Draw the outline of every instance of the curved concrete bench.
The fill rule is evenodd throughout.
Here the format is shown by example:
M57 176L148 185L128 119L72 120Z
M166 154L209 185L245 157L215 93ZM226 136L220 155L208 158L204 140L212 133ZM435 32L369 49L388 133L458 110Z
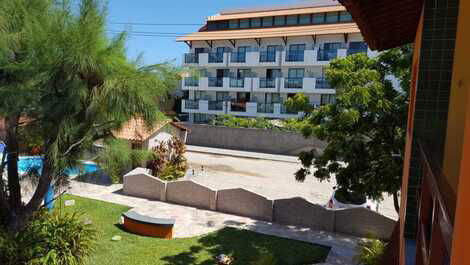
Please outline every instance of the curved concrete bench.
M130 212L123 213L124 222L123 227L128 231L139 235L169 239L171 239L173 232L173 228L175 221L174 219L154 218L142 215L137 213L133 211L128 211Z

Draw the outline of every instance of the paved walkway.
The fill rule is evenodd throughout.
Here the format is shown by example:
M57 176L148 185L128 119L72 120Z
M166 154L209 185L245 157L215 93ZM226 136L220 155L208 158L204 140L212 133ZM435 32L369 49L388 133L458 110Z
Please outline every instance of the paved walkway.
M248 218L199 209L139 198L124 195L121 191L123 185L119 184L107 186L72 181L70 186L69 193L80 196L125 205L142 214L154 217L171 218L175 218L176 222L174 236L180 238L191 237L215 231L227 226L246 229L265 234L319 244L332 247L329 255L325 264L339 265L354 264L353 258L356 253L357 242L361 239L338 234L312 230L307 228L280 225Z
M272 154L255 152L242 151L238 150L224 149L208 147L188 145L186 147L188 151L195 152L211 154L215 154L229 156L246 158L267 160L287 162L294 163L298 163L299 161L297 156L292 156Z

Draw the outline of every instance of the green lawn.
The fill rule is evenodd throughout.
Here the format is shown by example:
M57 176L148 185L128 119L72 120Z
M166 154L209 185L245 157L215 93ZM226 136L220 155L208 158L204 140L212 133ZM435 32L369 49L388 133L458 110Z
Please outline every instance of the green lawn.
M279 265L296 264L294 265L309 264L325 261L329 248L297 241L264 235L249 231L232 228L225 228L213 233L202 236L186 239L179 239L167 240L138 236L121 230L118 224L121 213L127 211L129 207L65 194L64 199L75 199L75 206L61 207L62 211L76 211L84 213L84 217L92 220L94 226L99 232L98 242L95 250L88 263L92 265L129 265L133 264L138 265L188 265L192 264L209 265L214 265L213 256L223 253L233 255L236 259L235 265L248 265L256 259L266 253L274 253ZM122 236L122 241L111 241L111 238L116 235ZM59 203L63 204L64 200L60 199ZM55 209L59 209L58 204Z

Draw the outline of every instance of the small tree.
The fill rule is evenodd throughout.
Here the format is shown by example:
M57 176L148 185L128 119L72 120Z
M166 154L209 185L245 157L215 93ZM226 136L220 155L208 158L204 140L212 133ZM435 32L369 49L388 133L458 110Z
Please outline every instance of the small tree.
M303 93L297 93L292 97L288 98L284 103L285 106L288 110L293 111L299 112L299 111L307 113L311 112L313 110L313 106L311 105L308 97Z
M313 151L301 153L299 157L303 166L296 174L296 179L302 181L311 173L320 180L328 180L331 176L335 175L338 188L344 191L363 194L373 199L381 200L383 192L393 195L395 209L399 210L398 193L401 184L406 124L407 93L393 88L391 82L385 78L389 74L396 74L401 80L402 85L409 84L409 69L411 62L411 51L409 47L388 51L377 58L369 58L363 54L352 55L332 62L326 72L326 76L331 85L337 90L337 99L336 104L326 105L314 110L308 118L308 124L303 127L302 132L307 137L314 136L328 143L322 154ZM310 171L312 166L316 168L315 172Z
M166 180L175 180L184 176L188 168L187 159L183 156L186 151L185 145L178 137L174 137L167 142L163 142L159 145L153 148L153 159L147 163L147 168L151 169L153 175L161 179Z

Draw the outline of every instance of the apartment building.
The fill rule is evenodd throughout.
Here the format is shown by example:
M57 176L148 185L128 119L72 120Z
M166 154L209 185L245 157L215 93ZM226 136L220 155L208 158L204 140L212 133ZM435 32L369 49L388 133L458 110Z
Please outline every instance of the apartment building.
M189 120L193 122L205 122L216 115L225 114L248 117L287 118L298 117L303 114L286 108L283 103L289 98L298 93L305 93L313 107L335 102L335 91L325 79L325 70L331 60L362 52L371 56L375 55L363 40L360 31L345 8L336 1L318 0L306 4L275 7L229 10L223 11L219 14L208 17L206 23L199 31L176 39L187 44L190 52L184 54L183 65L196 69L182 79L182 89L185 95L182 104L182 113L189 113Z

